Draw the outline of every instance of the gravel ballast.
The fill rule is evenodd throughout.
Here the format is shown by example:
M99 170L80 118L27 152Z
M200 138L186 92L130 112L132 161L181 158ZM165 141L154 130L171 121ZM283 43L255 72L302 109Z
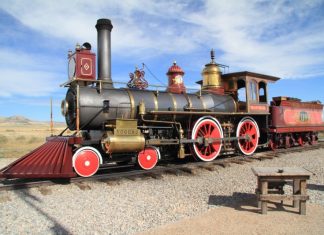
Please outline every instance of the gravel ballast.
M253 197L256 185L256 179L251 170L252 166L295 166L302 167L314 173L308 183L308 193L311 199L307 202L324 206L324 149L319 149L306 152L288 154L271 160L256 161L242 165L234 164L227 168L218 167L216 171L198 170L196 175L163 175L162 179L145 178L133 181L128 179L106 182L87 182L69 185L57 185L30 189L5 192L0 192L0 234L102 234L132 234L143 231L165 224L201 214L211 209L229 204L234 201L244 200ZM0 168L4 163L8 159L0 159ZM292 186L288 185L284 188L289 192Z

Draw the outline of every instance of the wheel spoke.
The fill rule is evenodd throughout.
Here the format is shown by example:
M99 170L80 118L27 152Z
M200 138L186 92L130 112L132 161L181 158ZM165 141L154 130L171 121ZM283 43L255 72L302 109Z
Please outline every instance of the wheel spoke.
M212 131L211 133L212 125L209 125L208 132L209 135L211 135Z
M198 132L198 133L200 137L204 137L205 136L205 132L204 134L203 130L200 129Z
M207 146L204 151L204 155L206 155L208 148Z
M205 125L203 126L205 135L207 135L208 134L207 125Z

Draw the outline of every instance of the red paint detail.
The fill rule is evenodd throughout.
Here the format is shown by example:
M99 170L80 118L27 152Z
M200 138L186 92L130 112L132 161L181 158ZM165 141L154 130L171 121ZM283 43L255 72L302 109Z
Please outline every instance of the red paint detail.
M303 132L313 132L324 131L324 124L323 126L319 126L320 125L316 126L303 126L297 127L299 126L293 127L282 127L270 128L269 131L271 133L286 133Z
M83 177L87 177L91 176L95 174L99 168L100 162L99 157L94 151L87 149L80 151L75 157L74 168L77 174Z
M77 176L73 171L72 162L72 144L81 142L80 138L74 137L49 137L44 144L22 157L0 170L1 174L1 177L8 178L69 178Z
M213 120L208 118L201 120L196 127L196 124L193 130L193 139L204 138L204 139L213 138L223 138L221 129L217 123ZM217 142L211 143L206 146L203 142L202 144L196 143L194 144L194 148L195 156L199 159L203 161L210 161L215 159L219 154L222 146L222 142L221 141Z
M253 111L259 111L268 112L268 105L250 105L250 110Z
M173 93L185 93L186 91L183 80L184 71L174 62L172 66L169 69L167 73L168 79L168 86L167 91Z
M176 62L174 62L172 66L168 69L167 75L172 74L174 73L183 75L185 74L181 67L176 64Z
M94 52L93 54L90 50L82 49L83 50L77 51L73 54L70 56L75 58L76 64L75 77L78 79L96 79L96 56Z
M155 167L158 161L158 153L156 149L151 147L148 147L146 148L140 152L138 154L137 160L140 167L145 170L149 170Z
M240 150L246 155L250 155L254 153L257 148L258 144L258 141L259 137L257 124L253 121L249 119L247 119L245 120L239 124L238 129L238 137L242 137L249 136L250 138L249 140L243 139L239 140L238 143Z
M88 76L92 76L93 72L92 73L93 67L93 63L91 59L89 58L81 58L81 62L80 60L81 66L81 70L80 72L81 76L85 76L84 77Z

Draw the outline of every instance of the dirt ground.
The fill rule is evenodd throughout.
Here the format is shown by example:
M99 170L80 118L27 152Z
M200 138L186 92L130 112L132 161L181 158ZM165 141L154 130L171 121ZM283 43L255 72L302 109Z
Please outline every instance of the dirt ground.
M307 204L307 212L306 216L300 215L298 213L298 208L294 208L286 201L283 206L279 203L268 203L268 213L265 215L260 214L260 210L256 208L255 201L246 201L235 205L229 205L212 209L201 215L187 219L181 220L175 223L164 225L139 234L143 235L192 234L250 234L312 234L317 235L324 234L324 207L313 204Z

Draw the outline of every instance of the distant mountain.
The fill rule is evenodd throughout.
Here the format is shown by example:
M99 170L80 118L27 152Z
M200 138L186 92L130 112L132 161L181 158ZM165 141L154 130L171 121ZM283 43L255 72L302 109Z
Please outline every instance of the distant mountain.
M0 123L22 124L26 125L31 124L41 124L48 125L49 123L49 121L37 121L31 120L23 116L19 115L14 115L16 116L4 117L0 117ZM58 122L54 121L54 126L57 125L65 125L65 123L63 122Z
M15 123L28 124L32 122L31 120L23 116L18 116L19 115L15 116L7 117L2 117L0 120L0 122L13 123Z

